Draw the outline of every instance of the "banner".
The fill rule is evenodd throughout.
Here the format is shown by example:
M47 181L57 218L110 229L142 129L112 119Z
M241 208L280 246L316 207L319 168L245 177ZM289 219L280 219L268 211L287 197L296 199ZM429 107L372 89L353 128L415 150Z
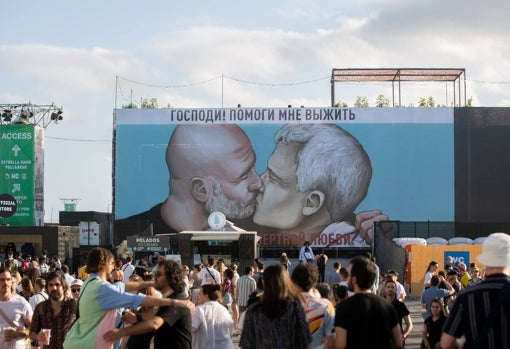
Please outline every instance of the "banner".
M16 213L11 217L6 220L7 224L13 226L24 226L43 225L44 197L44 193L43 189L44 181L43 173L44 169L44 129L30 124L26 125L3 125L0 129L0 167L1 171L0 190L0 194L4 193L14 196L17 202L18 206ZM36 217L40 218L36 222Z
M356 220L367 223L384 215L392 220L427 220L450 221L454 218L453 108L235 108L230 109L180 109L116 110L115 199L116 227L137 229L129 233L138 234L150 228L154 234L209 229L201 214L219 211L238 227L260 233L262 246L300 246L306 239L314 246L356 248L369 246L372 232L356 228Z

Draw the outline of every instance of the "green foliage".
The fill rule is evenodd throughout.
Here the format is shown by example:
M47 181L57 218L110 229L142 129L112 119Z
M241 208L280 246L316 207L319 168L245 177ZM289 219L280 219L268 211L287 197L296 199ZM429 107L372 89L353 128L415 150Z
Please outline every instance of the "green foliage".
M466 107L472 107L473 105L472 106L473 98L471 97L469 98L468 99L466 105Z
M141 100L141 109L154 109L158 108L158 102L156 98L151 98L150 100L146 98Z
M435 102L434 98L431 96L427 98L422 97L419 99L418 106L421 107L434 107L436 103Z
M369 107L369 105L368 98L366 97L358 96L354 105L356 107Z
M334 102L333 107L340 108L347 108L348 106L347 102L341 101L339 101L335 103Z
M377 98L376 103L376 107L389 107L390 105L390 100L387 98L382 94L380 94Z
M137 108L144 109L157 109L158 107L158 102L157 98L153 98L149 99L147 98L143 99L143 97L140 101L140 107L136 104L132 102L128 104L122 106L123 109L139 109ZM169 108L172 106L169 104L167 104L167 108Z

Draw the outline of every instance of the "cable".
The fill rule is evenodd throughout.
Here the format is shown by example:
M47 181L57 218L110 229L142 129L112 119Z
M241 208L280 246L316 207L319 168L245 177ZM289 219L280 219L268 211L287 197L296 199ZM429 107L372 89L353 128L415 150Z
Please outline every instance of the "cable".
M221 76L219 76L206 80L198 82L188 84L174 85L157 85L139 82L125 78L119 76L119 78L132 83L148 87L163 88L183 88L190 87L203 84L210 82L214 80L221 79Z
M311 80L299 82L289 83L268 83L254 82L241 79L224 75L223 75L225 78L239 82L255 85L270 86L292 86L299 85L308 84L328 79L330 79L330 76L323 77Z
M47 136L44 138L51 139L67 141L87 142L106 142L110 143L113 141L111 140L101 140L83 139L75 139L69 138L51 137Z

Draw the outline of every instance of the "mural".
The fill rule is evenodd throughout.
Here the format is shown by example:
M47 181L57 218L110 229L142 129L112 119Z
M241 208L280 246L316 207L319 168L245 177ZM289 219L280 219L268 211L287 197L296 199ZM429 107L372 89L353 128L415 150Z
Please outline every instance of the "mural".
M372 222L383 220L454 220L453 108L365 108L351 109L329 108L237 108L233 109L178 109L116 110L115 229L130 235L152 229L153 234L208 229L207 216L214 211L221 211L235 226L260 233L262 246L301 246L304 241L310 241L312 246L356 248L369 246L373 237Z

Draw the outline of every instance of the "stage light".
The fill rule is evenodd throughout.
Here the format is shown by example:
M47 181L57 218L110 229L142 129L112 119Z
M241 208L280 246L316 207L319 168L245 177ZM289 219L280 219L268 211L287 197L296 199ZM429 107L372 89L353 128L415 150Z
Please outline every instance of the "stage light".
M55 112L51 113L50 118L50 119L56 123L58 123L58 121L63 120L63 115L62 117L63 112L62 110L58 110L55 114Z
M21 111L19 116L20 118L26 120L24 121L28 121L29 117L31 116L29 111L26 109L22 109L22 111Z
M12 111L10 110L4 110L4 111L2 115L3 120L6 122L10 122L12 119Z

